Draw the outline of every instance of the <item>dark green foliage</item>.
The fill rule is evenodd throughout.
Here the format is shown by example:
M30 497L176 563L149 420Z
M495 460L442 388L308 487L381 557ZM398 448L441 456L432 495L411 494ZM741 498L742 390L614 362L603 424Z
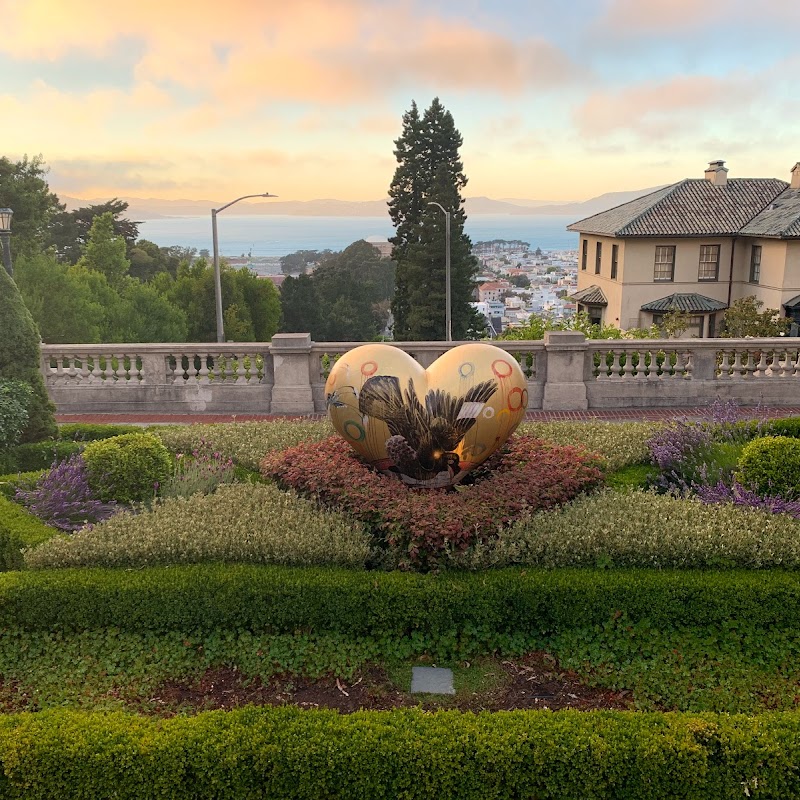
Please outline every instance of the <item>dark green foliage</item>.
M343 715L332 711L253 707L156 721L124 713L89 714L61 710L5 717L0 725L0 762L3 766L0 788L4 797L37 800L74 797L182 800L280 798L284 800L373 800L377 798L487 800L534 797L538 800L703 800L755 796L769 800L783 800L800 795L800 718L792 713L737 716L636 714L631 712L468 714L452 711L429 714L416 709Z
M403 118L403 132L395 142L395 153L398 163L389 192L389 212L396 229L392 258L397 262L396 288L392 306L394 318L394 339L399 340L441 340L445 338L445 219L442 210L428 203L435 202L451 213L451 232L452 333L454 339L475 338L483 327L470 305L478 264L471 252L471 242L463 230L466 217L461 191L467 182L458 152L463 140L449 113L436 97L421 119L415 102Z
M6 450L17 442L28 420L28 409L31 399L32 389L28 384L17 380L11 380L0 378L0 452Z
M7 207L12 209L14 213L12 225L12 258L39 253L44 249L47 238L47 230L55 214L63 208L57 196L51 192L45 177L48 171L41 156L30 158L26 155L19 162L14 162L5 157L0 158L0 207ZM5 291L0 289L0 298L4 297Z
M156 485L163 483L171 473L172 461L167 449L155 435L143 433L131 433L89 443L82 453L88 469L90 485L102 501L116 500L122 504L150 499L156 494Z
M4 522L0 521L0 572L22 569L24 566L24 561L21 550L23 543L20 537Z
M27 547L33 547L51 538L57 534L56 530L46 525L23 507L3 496L0 500L0 526L4 526Z
M57 431L54 415L55 408L48 397L41 372L41 356L39 335L33 320L23 301L16 284L4 269L0 269L0 378L22 381L31 387L32 392L28 409L28 420L20 436L21 442L33 442L54 437Z
M281 330L285 332L310 332L314 341L371 341L382 333L388 320L389 304L394 290L395 266L393 262L380 256L377 250L363 239L352 244L340 253L329 255L311 276L303 275L285 280L281 288L283 319Z
M800 417L771 420L764 424L765 432L767 435L800 438Z
M788 331L790 322L787 318L781 317L778 310L769 308L761 310L765 304L754 296L748 296L734 301L728 309L724 311L720 336L733 338L754 337L776 337Z
M784 436L768 436L755 439L747 444L742 451L738 464L737 481L746 488L754 490L758 494L764 496L778 496L788 499L800 498L800 440Z
M82 449L83 445L77 442L65 441L44 441L20 445L12 448L0 456L0 467L3 473L26 472L49 468L55 463L60 463Z
M633 624L646 619L656 629L709 626L742 619L765 628L794 628L800 609L800 575L792 572L647 570L507 569L486 572L433 574L360 572L334 568L291 568L239 565L196 565L131 571L87 568L30 572L0 579L0 626L32 630L74 631L111 627L135 631L241 629L281 633L302 630L397 641L409 636L438 656L460 656L512 647L516 638L601 625L621 612Z
M105 439L128 433L143 433L141 426L118 424L66 423L58 426L58 439L62 441L70 441L81 442Z
M95 219L105 214L110 214L113 227L113 234L123 239L129 252L138 236L138 223L121 216L128 210L128 203L115 198L104 203L83 207L70 211L62 211L54 215L49 228L49 244L54 248L59 260L67 264L76 264L83 254Z

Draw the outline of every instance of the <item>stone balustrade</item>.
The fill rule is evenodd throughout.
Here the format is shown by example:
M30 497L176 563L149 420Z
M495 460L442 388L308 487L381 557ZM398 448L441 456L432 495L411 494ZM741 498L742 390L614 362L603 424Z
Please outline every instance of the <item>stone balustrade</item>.
M324 384L335 359L361 343L345 342L314 343L308 334L278 334L268 343L182 344L42 345L42 369L48 391L60 413L152 413L311 414L325 411ZM494 343L515 356L528 379L529 410L580 410L591 408L703 406L717 397L736 400L742 404L796 405L800 399L800 339L750 339L586 340L582 333L548 331L544 341L503 341ZM394 342L426 368L449 348L445 342Z

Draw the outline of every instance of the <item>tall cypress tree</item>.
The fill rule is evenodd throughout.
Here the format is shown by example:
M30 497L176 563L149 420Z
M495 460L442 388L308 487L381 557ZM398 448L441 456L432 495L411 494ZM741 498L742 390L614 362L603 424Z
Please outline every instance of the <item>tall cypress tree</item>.
M29 384L33 391L28 411L28 422L21 436L21 442L32 442L56 437L57 431L54 415L55 408L47 395L41 371L40 362L41 355L39 334L31 315L25 306L16 284L4 269L0 268L0 378L15 379Z
M463 230L466 217L461 191L467 183L458 151L463 141L450 113L436 97L420 119L415 102L403 118L403 130L394 150L398 163L390 189L389 212L396 229L392 258L397 262L396 290L392 304L395 340L440 340L445 338L445 219L440 209L427 204L437 202L451 213L451 271L452 327L454 339L464 339L473 330L482 328L470 304L479 262L471 255L471 242Z

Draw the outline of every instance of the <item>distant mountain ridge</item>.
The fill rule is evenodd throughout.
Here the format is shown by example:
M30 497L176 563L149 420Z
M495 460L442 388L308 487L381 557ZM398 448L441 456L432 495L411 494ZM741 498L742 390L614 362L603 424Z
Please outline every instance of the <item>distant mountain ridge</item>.
M468 215L558 215L574 217L576 221L648 194L661 186L646 189L606 193L588 200L563 203L545 203L534 200L497 200L486 197L468 197L465 206ZM378 217L387 215L387 200L351 201L324 199L305 201L264 200L254 202L242 201L229 213L239 215L281 215L337 217ZM226 201L143 198L122 196L117 198L129 203L128 217L136 221L174 216L198 216L210 214L211 209L224 205ZM111 198L82 199L60 195L68 210L105 202Z

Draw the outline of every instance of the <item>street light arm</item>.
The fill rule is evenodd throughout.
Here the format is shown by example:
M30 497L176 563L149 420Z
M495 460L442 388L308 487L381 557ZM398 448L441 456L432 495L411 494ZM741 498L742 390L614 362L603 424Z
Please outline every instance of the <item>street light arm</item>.
M268 193L262 193L260 194L251 194L240 197L224 205L217 209L212 209L212 211L218 213L235 204L242 200L251 198L264 197L276 197L278 196Z
M449 215L450 212L445 209L440 203L433 201L427 203L427 205L432 206L430 205L437 206L445 215Z

